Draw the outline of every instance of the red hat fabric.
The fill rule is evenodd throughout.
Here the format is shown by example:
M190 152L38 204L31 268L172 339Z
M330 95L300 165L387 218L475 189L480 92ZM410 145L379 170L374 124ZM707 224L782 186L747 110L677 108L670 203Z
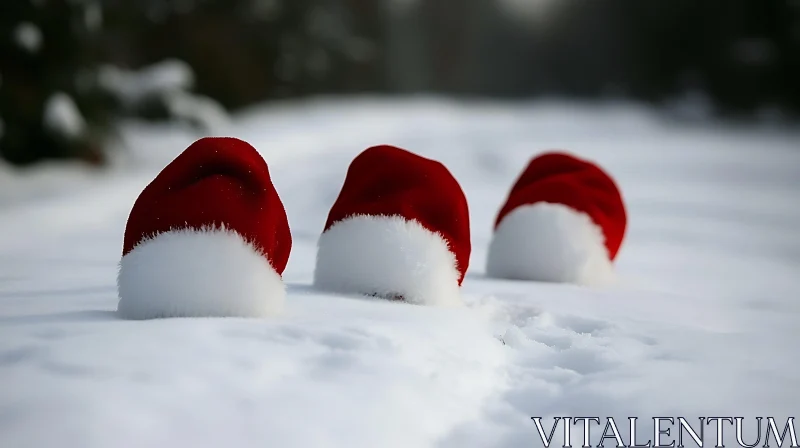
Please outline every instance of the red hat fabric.
M458 182L443 164L396 147L385 145L368 148L356 157L350 165L341 191L330 211L319 243L314 282L317 287L341 292L370 294L384 297L401 298L409 302L421 304L454 305L460 303L458 292L469 264L471 249L469 214L467 200Z
M611 176L596 164L564 152L548 152L532 159L513 186L495 221L495 231L490 245L487 273L494 276L535 280L571 282L584 284L603 283L610 279L614 261L623 242L627 223L627 213L620 190Z
M137 198L127 221L118 281L120 300L118 310L123 317L137 319L165 317L218 316L258 317L273 314L281 309L285 295L281 276L289 258L292 240L284 207L272 183L267 164L252 145L234 138L204 138L195 142L162 170Z

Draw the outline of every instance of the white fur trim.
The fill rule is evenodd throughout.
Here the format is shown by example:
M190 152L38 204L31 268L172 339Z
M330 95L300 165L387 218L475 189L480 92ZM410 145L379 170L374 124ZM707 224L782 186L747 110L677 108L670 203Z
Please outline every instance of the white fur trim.
M317 288L343 293L359 293L388 298L401 296L410 303L443 306L457 306L461 304L455 255L450 251L447 243L440 234L429 231L416 221L397 216L374 216L358 215L334 223L319 239L314 283Z
M608 254L602 229L594 223L588 215L561 204L537 203L518 207L506 216L495 231L489 246L486 272L488 276L500 278L549 282L572 283L587 286L600 286L614 282L615 277L613 265Z
M146 319L172 317L263 317L276 314L281 311L285 300L285 288L281 278L265 257L237 233L223 228L199 230L189 229L173 230L144 241L123 257L120 263L118 282L119 301L118 312L124 319Z

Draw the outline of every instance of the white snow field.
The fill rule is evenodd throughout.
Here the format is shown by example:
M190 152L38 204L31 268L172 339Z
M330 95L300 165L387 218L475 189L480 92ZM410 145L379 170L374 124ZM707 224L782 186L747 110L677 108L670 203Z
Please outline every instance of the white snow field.
M559 102L537 102L509 105L422 98L406 100L323 100L258 108L235 117L226 133L249 141L265 156L289 215L295 245L284 278L289 288L285 313L270 319L181 319L126 321L116 318L116 276L126 218L138 193L159 170L198 136L176 127L127 124L123 133L128 149L107 173L71 166L49 166L22 173L0 166L0 448L280 447L403 448L514 448L543 446L531 416L616 417L627 444L627 417L683 416L691 422L709 416L776 417L780 427L799 410L800 380L797 346L800 335L800 133L768 127L696 126L666 119L647 108L628 104L585 105ZM317 239L352 158L367 146L390 143L444 162L461 183L470 202L473 254L462 293L468 306L458 309L427 307L314 291L311 285ZM493 220L510 186L531 156L557 147L597 161L617 178L629 206L629 230L617 263L618 284L602 288L488 279L483 272ZM753 441L755 420L746 420L745 435ZM713 426L706 428L707 447L715 444ZM732 428L726 427L726 442L736 447ZM652 439L652 423L641 440Z

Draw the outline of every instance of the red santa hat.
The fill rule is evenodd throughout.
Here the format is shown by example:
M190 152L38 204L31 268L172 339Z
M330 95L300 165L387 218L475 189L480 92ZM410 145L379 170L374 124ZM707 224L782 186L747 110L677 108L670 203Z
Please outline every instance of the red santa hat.
M572 283L584 285L602 285L614 281L613 264L622 243L626 228L626 210L620 191L611 176L595 164L565 153L549 152L532 159L512 188L507 200L496 218L495 228L488 252L487 274L494 277L527 280Z
M284 207L272 183L266 162L250 144L234 138L203 138L194 143L162 170L137 198L128 218L118 276L119 312L123 318L144 319L166 317L262 317L279 312L286 296L281 276L289 257L292 241Z
M314 282L318 288L345 293L358 293L393 299L401 299L411 303L448 306L461 304L459 290L468 266L471 249L468 204L461 187L445 166L440 163L393 146L376 146L365 150L352 161L341 191L330 212L323 232L319 240Z

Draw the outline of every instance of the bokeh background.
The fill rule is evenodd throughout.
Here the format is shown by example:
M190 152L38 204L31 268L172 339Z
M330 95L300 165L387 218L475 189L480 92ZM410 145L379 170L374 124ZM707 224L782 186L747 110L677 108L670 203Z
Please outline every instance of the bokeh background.
M0 157L10 164L24 166L46 159L78 159L101 167L108 158L118 120L130 117L184 122L211 133L216 119L258 103L323 95L398 95L427 94L512 100L559 97L593 101L621 99L653 103L658 110L684 120L719 119L794 124L800 108L800 0L3 0L0 10Z

